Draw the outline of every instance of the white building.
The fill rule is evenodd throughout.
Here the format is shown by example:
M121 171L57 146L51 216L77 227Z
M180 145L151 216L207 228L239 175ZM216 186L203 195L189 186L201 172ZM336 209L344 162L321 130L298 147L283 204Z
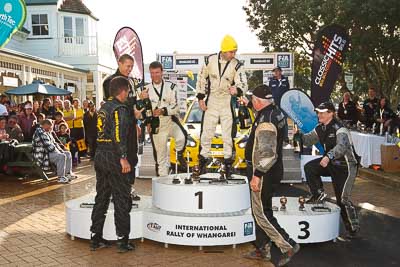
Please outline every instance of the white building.
M88 70L87 77L84 88L79 88L79 97L92 99L96 98L97 105L102 99L102 81L108 75L114 72L117 64L112 52L112 45L111 41L103 42L98 35L97 26L98 19L92 13L83 3L81 0L26 0L27 10L27 16L24 28L14 35L11 41L7 44L6 48L27 54L54 61L70 65L79 69ZM67 80L66 84L56 84L62 87L71 86Z

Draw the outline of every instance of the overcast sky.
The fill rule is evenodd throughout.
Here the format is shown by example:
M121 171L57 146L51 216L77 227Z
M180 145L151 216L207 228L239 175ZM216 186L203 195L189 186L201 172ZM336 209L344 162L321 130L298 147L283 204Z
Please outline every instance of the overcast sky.
M242 6L247 2L243 0L121 0L103 1L95 0L83 0L88 8L100 19L98 28L101 36L113 40L118 29L124 26L131 26L138 34L142 42L145 64L155 60L156 53L171 53L175 51L182 53L211 53L218 52L221 40L225 34L230 34L237 40L239 48L238 53L262 52L263 48L259 46L259 41L254 33L250 30Z

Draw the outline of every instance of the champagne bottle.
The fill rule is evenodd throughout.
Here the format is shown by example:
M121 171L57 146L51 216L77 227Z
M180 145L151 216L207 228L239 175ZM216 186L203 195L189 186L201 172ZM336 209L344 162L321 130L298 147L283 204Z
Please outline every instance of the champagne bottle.
M150 124L151 122L151 130L152 134L158 134L160 125L160 121L159 117L152 116L151 119ZM157 110L157 107L156 108Z
M239 108L238 115L241 129L246 129L250 128L251 124L251 117L248 108L244 105L243 101L240 101L239 104Z
M149 98L145 98L143 101L144 106L145 108L145 112L146 118L151 118L153 115L152 111L152 107L151 102Z

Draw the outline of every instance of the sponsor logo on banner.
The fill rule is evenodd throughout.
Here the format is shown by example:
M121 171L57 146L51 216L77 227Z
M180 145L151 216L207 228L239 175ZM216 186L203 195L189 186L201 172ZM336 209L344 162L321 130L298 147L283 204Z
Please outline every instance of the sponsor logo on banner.
M162 65L164 69L169 70L173 69L173 57L172 55L170 56L160 56L160 62Z
M132 28L128 27L122 27L117 33L114 40L113 49L116 60L118 61L120 57L124 54L128 54L134 58L134 65L130 75L138 80L138 83L141 84L144 80L144 75L143 56L141 43L138 35Z
M252 235L254 230L253 229L253 222L248 222L244 223L244 236L247 236Z
M333 24L322 29L318 34L314 45L313 56L311 82L311 98L315 106L317 106L323 102L329 101L332 90L338 77L342 70L342 66L345 59L345 54L348 48L350 42L349 37L345 29L338 25Z
M226 225L182 225L176 224L173 230L167 230L166 233L167 236L178 238L188 238L207 239L230 238L236 237L236 231L230 231Z
M148 223L147 226L148 229L153 232L159 232L161 230L161 226L158 224L154 222L152 223Z
M17 30L21 28L25 21L26 17L26 6L24 1L20 0L9 0L7 1L1 1L0 6L0 48L7 44L11 37Z
M321 87L324 87L325 79L328 73L333 62L336 62L340 67L343 63L342 52L345 46L347 41L341 36L335 34L333 38L330 39L324 35L322 37L322 41L324 49L323 52L324 56L316 76L314 82Z
M290 55L288 54L280 54L278 55L277 56L277 66L281 67L282 68L290 68L291 64Z

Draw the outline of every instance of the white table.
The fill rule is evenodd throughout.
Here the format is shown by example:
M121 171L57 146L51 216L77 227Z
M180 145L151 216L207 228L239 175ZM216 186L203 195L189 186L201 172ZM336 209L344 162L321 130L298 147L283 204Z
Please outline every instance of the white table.
M351 134L355 149L358 155L361 156L361 166L367 168L372 164L376 164L381 165L381 151L380 146L385 143L385 137L376 135L360 133L360 132L351 131Z

